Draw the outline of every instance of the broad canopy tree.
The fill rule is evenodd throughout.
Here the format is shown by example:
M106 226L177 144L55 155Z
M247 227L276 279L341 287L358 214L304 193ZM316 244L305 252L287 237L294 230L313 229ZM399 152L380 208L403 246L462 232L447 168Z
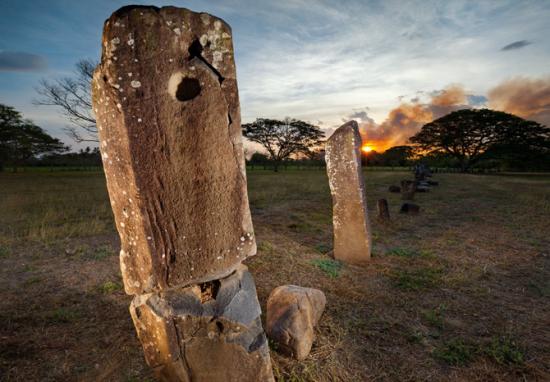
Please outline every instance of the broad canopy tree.
M536 122L525 120L519 117L503 112L486 109L466 109L453 112L423 126L417 134L409 139L426 154L445 153L454 157L459 161L462 171L467 171L489 151L493 151L498 147L507 147L508 149L540 151L550 150L550 130Z
M31 121L23 119L20 113L13 108L0 103L0 169L7 164L12 165L15 172L18 165L22 165L25 161L42 154L60 153L69 150L59 139L52 137L41 128L32 123Z
M264 147L268 154L269 158L274 163L274 170L277 171L280 163L293 155L301 154L308 155L318 148L324 137L324 132L318 127L303 121L289 118L282 120L258 118L254 122L242 125L243 135L252 142L258 143Z

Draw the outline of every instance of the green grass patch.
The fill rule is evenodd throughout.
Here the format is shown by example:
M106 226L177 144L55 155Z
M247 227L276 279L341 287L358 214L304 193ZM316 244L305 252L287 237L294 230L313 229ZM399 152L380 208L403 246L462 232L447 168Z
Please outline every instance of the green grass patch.
M453 339L444 343L443 346L436 348L432 353L435 358L441 360L450 365L457 366L464 366L471 362L478 352L477 346L468 343L461 339Z
M50 311L46 313L46 318L50 321L56 323L69 323L75 321L80 318L80 314L77 310L69 308L61 307L54 310Z
M514 365L523 365L525 357L523 352L515 342L510 338L508 337L494 338L490 345L484 348L484 353L495 361L499 364Z
M528 289L533 292L533 293L539 297L546 297L550 296L550 282L548 281L543 280L539 282L531 280L530 280L528 284Z
M343 265L342 263L336 260L328 259L316 259L312 260L312 264L319 268L331 278L335 278L339 277L341 269L342 269Z
M433 258L434 256L431 252L427 251L420 251L413 249L404 248L396 247L386 252L386 255L388 255L408 258L419 257L429 258Z
M436 308L430 310L426 310L421 313L423 318L431 325L441 330L444 328L444 318L443 318L446 307L443 303Z
M0 258L6 258L10 256L11 254L11 252L8 247L0 245Z
M99 289L102 293L106 294L110 294L117 291L122 290L122 286L121 284L117 282L108 281L100 285Z
M442 283L441 276L441 271L433 268L420 268L422 269L408 270L397 270L390 274L393 279L396 286L401 289L406 290L415 291L433 288Z
M331 251L332 249L333 248L329 245L325 243L320 243L315 246L315 249L319 252L323 254L325 254Z
M95 260L101 260L116 255L115 251L109 246L108 245L104 245L94 249L90 254L89 257Z

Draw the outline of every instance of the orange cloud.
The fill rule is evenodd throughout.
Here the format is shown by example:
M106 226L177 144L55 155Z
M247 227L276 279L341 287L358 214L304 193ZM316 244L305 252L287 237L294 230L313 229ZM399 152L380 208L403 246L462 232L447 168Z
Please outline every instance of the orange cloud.
M433 120L456 110L468 108L466 94L463 88L458 85L452 85L440 91L433 93L428 103L413 102L403 103L389 112L388 116L381 124L377 124L371 119L364 121L360 124L360 129L364 142L378 151L383 151L393 146L398 145L405 144L410 136L414 135L423 125Z
M490 108L503 111L517 115L523 118L533 120L550 127L550 77L541 79L533 79L525 77L517 77L506 81L498 85L489 91L488 95L489 105Z

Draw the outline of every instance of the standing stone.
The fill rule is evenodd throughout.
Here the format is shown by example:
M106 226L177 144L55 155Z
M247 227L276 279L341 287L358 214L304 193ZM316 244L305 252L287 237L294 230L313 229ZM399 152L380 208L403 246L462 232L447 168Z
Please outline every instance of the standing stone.
M326 298L323 292L317 289L300 287L293 285L286 285L275 288L271 293L268 299L267 306L267 311L266 330L270 339L274 341L281 352L297 359L302 360L306 358L310 352L315 337L314 328L317 324L324 310L326 303Z
M414 195L416 191L416 185L415 181L407 180L402 180L401 183L401 192L402 200L414 200Z
M390 215L389 210L388 203L386 199L379 199L377 203L377 207L378 219L382 221L389 221L390 219Z
M335 259L354 264L361 264L369 261L371 254L371 236L367 210L364 181L361 169L361 147L362 143L356 121L351 121L338 128L328 140L326 147L326 159L329 182L333 203L334 255Z
M173 7L164 8L129 6L116 11L105 23L103 35L103 55L93 79L93 99L107 184L117 228L121 237L121 265L126 293L134 294L146 293L175 286L197 283L227 276L246 258L257 253L248 202L237 87L230 27L224 21L210 15Z
M252 279L241 267L241 261L257 252L249 208L240 121L240 112L231 31L224 21L208 14L175 7L125 6L114 13L104 24L102 58L93 75L92 96L109 196L121 242L120 263L126 293L136 295L131 310L149 365L155 369L160 379L170 381L269 381L274 380L259 318L260 310ZM235 300L216 300L217 287L223 295L234 293ZM216 333L206 324L215 318L222 325ZM237 286L235 279L247 278L248 286ZM203 300L208 290L215 302ZM198 291L201 291L201 304L197 303ZM225 292L224 283L231 285Z

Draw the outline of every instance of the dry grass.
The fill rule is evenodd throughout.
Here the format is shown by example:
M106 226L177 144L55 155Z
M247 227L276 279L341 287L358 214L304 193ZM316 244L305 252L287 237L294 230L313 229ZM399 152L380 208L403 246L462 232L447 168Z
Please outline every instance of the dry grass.
M328 257L331 247L331 202L325 175L320 171L299 171L276 174L259 171L249 173L250 198L259 249L258 256L248 261L256 281L262 307L273 287L289 283L319 288L327 294L327 308L317 330L317 338L309 358L301 363L281 356L272 348L273 365L278 381L315 381L444 380L449 381L550 380L550 225L550 177L437 175L441 185L428 194L417 194L416 202L423 208L419 216L398 215L399 195L387 193L387 187L409 174L389 172L366 173L369 209L373 211L377 198L388 198L393 219L386 225L373 220L374 254L371 264L363 268L337 263ZM130 298L121 291L117 257L117 243L102 174L0 174L0 379L8 381L39 380L140 381L152 378L144 363L127 309Z

